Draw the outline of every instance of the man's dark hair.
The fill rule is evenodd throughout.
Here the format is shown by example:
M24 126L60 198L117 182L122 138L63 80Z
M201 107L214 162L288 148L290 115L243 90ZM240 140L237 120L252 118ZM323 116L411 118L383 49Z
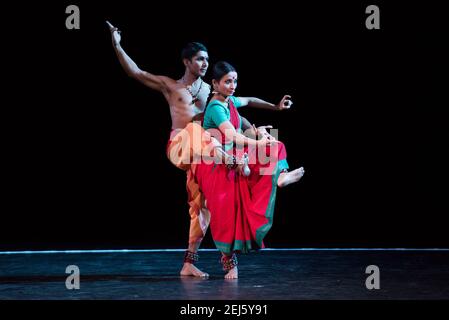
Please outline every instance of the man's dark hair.
M195 56L199 51L203 51L207 52L207 48L202 44L198 42L189 42L183 49L181 55L182 59L186 59L191 60L193 56Z
M230 63L223 61L219 61L213 66L212 75L212 79L217 80L215 81L220 81L221 78L230 72L236 71L236 70Z

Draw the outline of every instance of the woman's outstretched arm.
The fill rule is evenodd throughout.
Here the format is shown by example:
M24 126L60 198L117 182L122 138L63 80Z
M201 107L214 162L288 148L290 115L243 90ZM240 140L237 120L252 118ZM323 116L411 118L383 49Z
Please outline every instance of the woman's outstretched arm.
M287 95L285 95L278 104L274 104L255 97L238 97L241 103L240 107L246 106L264 109L273 110L280 110L289 109L293 103L291 100L291 96Z

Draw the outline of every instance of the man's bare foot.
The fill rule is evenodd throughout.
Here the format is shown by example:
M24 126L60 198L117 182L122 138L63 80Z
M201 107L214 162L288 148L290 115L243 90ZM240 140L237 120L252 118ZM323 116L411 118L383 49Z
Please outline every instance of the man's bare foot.
M180 272L180 275L185 276L191 276L204 278L208 278L209 276L210 275L204 272L203 272L193 265L194 264L189 263L185 262L182 269Z
M229 271L224 277L226 279L237 279L238 277L238 269L236 265L235 267L230 270Z
M280 187L284 187L292 183L299 181L304 174L304 172L305 172L303 167L301 167L297 169L290 172L284 172L280 174L277 183L279 188Z

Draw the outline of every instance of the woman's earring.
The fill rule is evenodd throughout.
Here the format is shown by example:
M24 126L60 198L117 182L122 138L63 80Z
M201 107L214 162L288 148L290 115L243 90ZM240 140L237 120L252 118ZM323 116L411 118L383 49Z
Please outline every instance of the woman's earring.
M212 94L217 94L218 92L217 87L217 83L216 85L215 81L211 81L213 82L212 85L213 89Z

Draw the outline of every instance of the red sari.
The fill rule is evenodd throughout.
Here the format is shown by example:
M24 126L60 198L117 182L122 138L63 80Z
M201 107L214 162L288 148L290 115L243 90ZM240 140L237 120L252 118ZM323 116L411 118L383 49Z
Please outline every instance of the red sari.
M266 153L270 157L271 163L261 163L255 156L255 152L249 154L250 158L249 167L252 173L247 177L239 174L234 170L230 170L224 165L208 164L202 163L192 168L196 180L206 200L206 205L211 214L210 226L213 239L218 249L225 254L229 254L235 251L245 253L252 249L264 248L263 240L272 226L277 186L277 180L281 171L288 168L285 146L279 142L275 147L267 148ZM230 121L237 131L240 126L240 118L237 110L230 99L229 107L230 111ZM234 153L248 152L248 147L238 150L233 149ZM265 170L265 174L261 174L261 170Z

